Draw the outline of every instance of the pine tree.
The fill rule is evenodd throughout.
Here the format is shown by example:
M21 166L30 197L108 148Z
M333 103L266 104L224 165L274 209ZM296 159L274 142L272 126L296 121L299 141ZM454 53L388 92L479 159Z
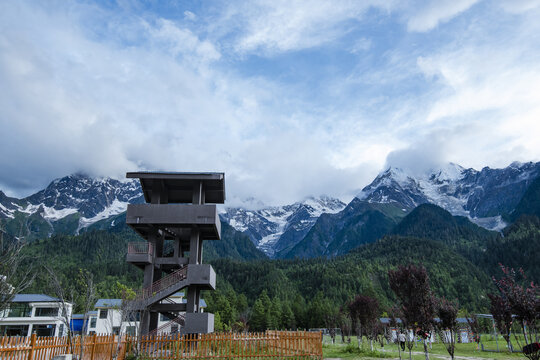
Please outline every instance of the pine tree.
M295 298L292 305L292 309L296 322L296 327L301 328L307 328L307 325L305 320L306 308L306 303L304 299L301 295L298 294Z
M259 296L260 301L261 299L262 304L267 311L269 310L271 305L271 301L270 297L269 297L266 289L264 289Z
M282 328L281 321L281 316L282 310L281 301L276 297L273 298L269 311L269 317L270 321L269 324L269 328L274 329L280 329Z
M306 325L310 328L319 328L324 327L324 322L327 314L330 310L330 305L328 301L323 296L322 292L319 291L314 298L308 307L307 314L308 323Z
M250 329L256 331L262 331L266 330L267 326L267 315L263 304L261 300L257 299L254 304L253 307L250 322Z
M242 293L238 295L236 299L236 309L238 313L242 313L247 310L248 306L247 297Z
M214 315L214 329L217 333L218 332L224 331L224 327L222 322L221 319L220 314L219 312L215 312Z
M289 303L290 302L284 302L282 305L281 323L284 329L292 329L296 328L296 323L294 314Z

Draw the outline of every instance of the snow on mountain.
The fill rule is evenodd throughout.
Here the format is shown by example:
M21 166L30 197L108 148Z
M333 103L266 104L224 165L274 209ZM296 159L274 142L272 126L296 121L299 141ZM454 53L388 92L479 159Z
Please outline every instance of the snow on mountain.
M373 203L394 203L406 212L424 203L433 203L456 215L468 216L472 221L485 228L499 230L506 225L503 218L513 210L532 181L540 175L540 163L515 163L503 169L484 168L479 171L471 168L467 169L451 163L418 175L400 168L392 167L382 172L357 195L358 199ZM144 201L138 180L117 180L109 178L94 178L79 174L75 174L52 181L45 189L23 199L10 198L0 191L0 220L17 222L12 228L28 228L24 218L32 217L32 222L42 219L39 235L51 234L58 230L76 232L99 221L124 212L128 203L140 203ZM290 205L270 207L262 207L258 210L225 207L220 209L220 217L237 230L246 233L256 246L270 256L299 243L308 233L322 213L339 213L346 205L339 200L324 196L316 198L310 197Z
M235 229L248 235L257 247L271 257L276 252L276 244L283 238L284 234L293 241L299 241L311 228L322 213L336 213L342 210L346 205L339 200L325 196L318 197L320 198L308 197L303 201L288 205L276 207L268 207L257 210L248 210L241 208L227 208L223 209L220 215L223 220L227 222Z
M117 200L119 199L114 199L112 203L94 216L90 218L82 217L79 221L79 226L78 230L89 226L101 220L103 220L126 211L127 205L131 202L121 201Z
M513 163L504 169L493 169L486 167L479 171L471 168L467 169L452 163L437 169L433 169L422 174L413 174L402 169L393 167L389 168L377 176L375 180L361 191L357 197L362 200L380 203L396 203L408 211L423 203L433 203L445 209L454 215L468 216L473 222L488 229L499 230L506 226L501 216L512 211L523 195L530 183L540 175L540 163Z
M20 200L10 197L6 196L1 190L0 193L0 219L5 218L14 218L14 214L20 206L19 205Z
M90 218L95 216L106 208L110 207L117 200L126 203L142 200L142 193L139 184L134 180L128 180L124 181L108 178L92 178L88 176L79 174L75 174L55 180L45 189L24 199L33 205L40 205L57 210L61 210L69 208L77 210L84 218Z
M52 181L45 189L23 199L9 198L0 192L0 217L9 218L14 218L17 212L28 215L38 214L53 227L55 222L74 214L79 214L79 224L77 231L98 221L125 211L128 203L138 203L143 202L143 198L139 183L135 180L128 180L122 181L110 178L94 178L80 174L75 174Z

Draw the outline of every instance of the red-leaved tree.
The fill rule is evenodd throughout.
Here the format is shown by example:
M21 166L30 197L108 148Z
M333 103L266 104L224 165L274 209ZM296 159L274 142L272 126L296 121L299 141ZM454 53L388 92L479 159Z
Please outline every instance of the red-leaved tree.
M398 351L399 359L402 360L401 352L405 347L406 340L405 333L405 329L401 313L401 309L397 306L393 306L389 312L389 317L390 321L389 323L390 327L395 329L395 337L394 341L398 346ZM412 350L412 346L410 346L410 351Z
M452 360L454 359L455 348L457 327L457 319L458 309L457 305L444 298L439 300L437 306L437 313L440 321L436 324L436 328L439 333L439 335L444 344L447 351L450 355Z
M377 335L377 325L379 313L380 312L378 299L365 295L357 295L353 301L349 303L348 307L353 324L353 326L356 331L359 342L359 347L361 344L361 340L362 336L366 336L366 338L370 340L370 346L373 351L373 341Z
M510 352L512 352L512 346L510 337L513 319L511 309L509 304L507 300L500 295L488 294L488 296L490 299L490 311L494 319L497 328L507 343L507 346Z
M481 340L481 333L480 326L477 315L475 314L469 314L469 312L466 316L466 320L473 334L474 340L476 342L477 346L477 350L479 349L479 345Z
M427 343L427 339L433 326L433 320L435 312L435 303L433 295L430 288L429 279L426 269L422 266L417 266L413 264L405 266L400 266L395 270L389 270L389 280L391 288L399 300L403 320L408 327L422 336L424 345L425 359L429 360L429 356ZM409 349L409 354L411 358L411 352Z
M492 278L500 293L500 297L510 309L510 313L514 314L523 334L523 341L517 336L515 336L517 344L521 347L523 354L532 360L536 360L540 359L540 344L538 344L538 330L540 318L540 290L538 286L531 281L526 287L518 282L516 270L500 265L504 275L501 279ZM519 271L521 278L525 281L526 277L521 268Z

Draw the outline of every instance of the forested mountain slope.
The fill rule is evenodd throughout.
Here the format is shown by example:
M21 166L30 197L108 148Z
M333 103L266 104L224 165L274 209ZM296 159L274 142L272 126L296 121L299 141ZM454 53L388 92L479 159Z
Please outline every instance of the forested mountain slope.
M490 231L471 222L467 217L459 216L452 216L452 214L436 205L430 204L421 204L412 211L398 224L394 228L391 233L397 235L424 238L442 242L475 263L485 253L488 242L500 240L501 236L498 232Z
M114 297L114 286L117 281L134 288L140 287L142 280L142 272L134 266L125 261L128 242L139 241L143 240L133 231L124 225L119 227L116 231L95 230L86 232L79 235L56 235L31 242L23 248L23 254L26 258L25 264L34 268L37 275L35 281L27 291L50 293L50 277L45 269L47 267L55 271L66 284L73 284L76 276L81 270L91 273L101 297ZM247 236L224 224L222 228L222 239L218 241L205 241L203 251L205 262L220 258L227 258L240 260L265 259L265 255L253 245Z
M218 282L225 286L229 284L239 293L244 293L251 302L266 288L271 298L275 296L291 300L300 295L307 299L313 298L320 292L338 306L358 294L362 293L376 296L387 307L393 302L393 295L388 284L387 274L388 270L400 264L416 263L424 265L428 270L434 289L438 295L458 300L462 306L478 309L487 307L485 295L491 284L489 276L463 257L442 243L431 240L408 237L388 236L374 243L365 245L346 255L329 259L281 260L248 262L220 259L212 262L219 277Z
M278 253L278 258L306 258L322 256L328 257L345 254L349 251L363 244L371 243L388 233L407 213L393 204L371 203L354 198L342 212L334 214L322 214L303 240L291 248L287 248Z
M540 177L537 177L528 188L513 212L509 216L510 220L514 221L523 215L534 215L540 218Z

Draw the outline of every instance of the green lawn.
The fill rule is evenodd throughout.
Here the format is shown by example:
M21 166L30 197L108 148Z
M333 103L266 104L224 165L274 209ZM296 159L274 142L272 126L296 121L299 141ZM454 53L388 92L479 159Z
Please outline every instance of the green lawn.
M377 359L381 358L398 359L398 350L395 344L386 345L382 349L379 344L374 345L375 352L369 351L369 344L364 341L362 350L358 348L356 337L351 337L351 345L343 344L330 344L330 339L325 336L323 347L323 354L325 359L335 358L344 359ZM506 349L506 343L500 336L499 341L499 348L502 352L484 352L476 349L476 343L460 344L456 344L455 356L463 360L467 358L474 359L526 359L522 354L516 353L509 353ZM430 350L430 359L442 359L445 357L450 358L443 344L435 342ZM424 360L423 345L420 342L412 351L414 360ZM490 340L488 336L484 336L482 341L486 349L496 349L496 344L495 340ZM403 360L409 359L408 349L402 355Z

